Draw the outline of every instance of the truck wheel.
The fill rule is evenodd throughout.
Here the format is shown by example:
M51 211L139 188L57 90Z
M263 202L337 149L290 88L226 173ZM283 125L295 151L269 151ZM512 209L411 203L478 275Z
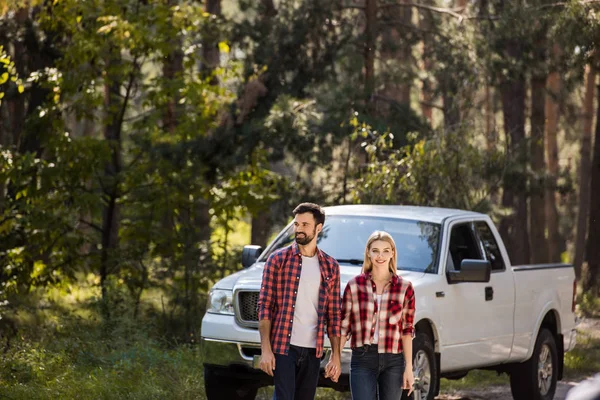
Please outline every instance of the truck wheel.
M414 393L411 397L415 400L433 400L437 392L440 377L439 372L439 367L436 363L436 359L431 338L425 332L417 332L413 342L413 368L415 380Z
M555 339L551 332L548 329L542 328L537 337L534 350L531 358L525 362L517 365L510 374L511 390L514 400L552 400L556 391L558 370L558 354Z
M258 389L255 387L248 386L245 382L237 380L234 378L220 376L211 369L205 366L204 371L205 390L207 400L220 400L224 399L239 400L254 400L256 396Z

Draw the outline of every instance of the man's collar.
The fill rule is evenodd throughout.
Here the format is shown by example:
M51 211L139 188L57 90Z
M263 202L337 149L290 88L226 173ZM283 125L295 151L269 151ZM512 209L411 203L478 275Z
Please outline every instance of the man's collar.
M300 249L298 243L294 240L292 247L294 254L295 255L302 256L302 254L300 251ZM315 255L317 255L320 259L321 257L321 252L319 248L317 246L316 249Z

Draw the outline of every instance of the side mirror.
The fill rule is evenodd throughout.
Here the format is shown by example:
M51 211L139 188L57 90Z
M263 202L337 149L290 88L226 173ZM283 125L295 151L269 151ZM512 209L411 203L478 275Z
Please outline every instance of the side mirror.
M247 245L243 247L242 258L242 267L247 268L254 264L262 252L263 248L257 245Z
M448 283L468 282L489 282L491 273L491 264L489 261L485 260L464 259L461 263L461 267L460 271L447 271Z

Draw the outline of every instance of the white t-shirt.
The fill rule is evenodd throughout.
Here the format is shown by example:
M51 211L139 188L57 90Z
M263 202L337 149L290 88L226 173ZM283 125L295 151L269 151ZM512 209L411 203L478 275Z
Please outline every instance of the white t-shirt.
M378 342L379 333L380 319L380 312L381 308L382 294L376 294L377 306L378 312L377 310L376 318L376 322L374 330L374 334L372 340L372 344L377 344Z
M302 256L302 265L294 311L293 325L290 343L293 345L308 348L316 348L318 321L318 307L319 293L321 278L318 256L309 257Z

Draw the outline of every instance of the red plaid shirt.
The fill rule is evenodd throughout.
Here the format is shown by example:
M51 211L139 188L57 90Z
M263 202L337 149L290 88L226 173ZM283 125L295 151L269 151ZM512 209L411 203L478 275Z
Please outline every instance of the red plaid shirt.
M384 290L381 302L381 311L379 315L378 353L401 353L403 349L401 338L404 334L414 336L415 294L412 284L394 274ZM377 313L376 284L371 278L371 274L363 273L350 280L345 289L342 302L342 317L341 334L351 338L351 347L356 348L372 343L376 322Z
M258 303L260 321L266 319L272 321L270 339L273 352L279 354L288 354L292 330L297 291L299 285L302 263L302 258L297 243L290 245L271 254L265 263ZM316 357L322 357L325 326L326 324L328 337L340 337L340 273L339 266L336 260L317 248L321 277L318 305L318 327L316 349Z

